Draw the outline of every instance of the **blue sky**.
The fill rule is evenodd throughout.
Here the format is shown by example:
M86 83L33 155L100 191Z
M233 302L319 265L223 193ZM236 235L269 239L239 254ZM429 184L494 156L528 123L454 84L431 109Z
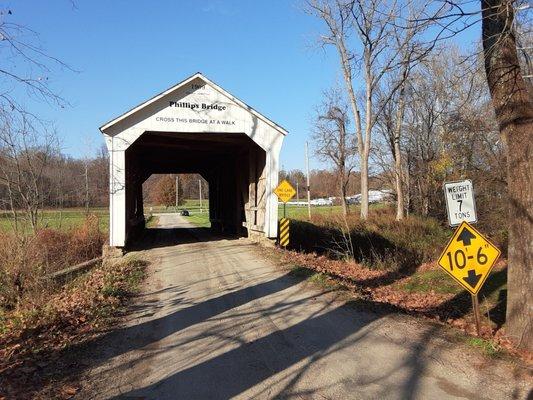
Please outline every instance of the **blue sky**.
M319 20L302 13L299 0L239 1L206 0L122 1L96 1L74 0L75 8L69 0L37 1L4 1L4 7L13 10L12 20L29 27L39 33L41 43L48 53L60 59L79 71L57 70L50 76L53 88L70 102L70 106L60 109L41 103L30 102L35 112L53 122L62 138L64 151L72 156L81 156L93 151L104 142L97 128L105 122L198 71L288 130L282 153L282 164L287 169L304 168L304 144L308 137L314 110L321 100L321 93L340 78L336 53L332 49L325 51L313 45L316 36L323 28ZM463 40L471 41L477 32L470 32ZM311 167L320 166L316 160L311 160Z

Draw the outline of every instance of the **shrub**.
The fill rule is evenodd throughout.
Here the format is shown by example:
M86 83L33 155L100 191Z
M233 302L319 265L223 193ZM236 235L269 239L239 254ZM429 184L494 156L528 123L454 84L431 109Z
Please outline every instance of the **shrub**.
M354 215L350 215L345 219L329 216L317 216L312 223L301 221L291 221L291 236L290 247L296 250L323 254L335 259L342 259L351 258L369 268L401 271L405 272L412 271L422 263L431 261L436 259L451 232L432 219L413 217L409 217L401 221L396 221L393 214L387 209L375 211L369 220L363 221Z
M0 284L0 307L8 310L25 305L38 304L50 293L56 289L55 284L43 278L49 274L87 260L100 256L102 247L106 239L105 234L98 229L98 217L89 215L82 226L68 231L62 231L51 229L41 229L33 235L21 237L8 233L0 233Z

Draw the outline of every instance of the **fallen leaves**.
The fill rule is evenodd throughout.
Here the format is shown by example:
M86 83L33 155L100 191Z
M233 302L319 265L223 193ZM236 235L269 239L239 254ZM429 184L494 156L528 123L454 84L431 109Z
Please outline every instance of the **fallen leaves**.
M70 385L66 385L61 388L61 394L63 399L69 399L73 397L79 390L79 387L74 386Z
M53 398L70 399L79 391L79 386L75 385L76 370L77 366L61 361L69 355L66 350L93 337L101 326L105 326L113 314L135 287L131 286L143 276L142 272L146 263L139 260L131 259L111 265L102 266L79 278L60 292L50 297L47 302L31 309L17 310L8 315L4 333L0 335L0 398L13 399ZM104 295L104 288L108 289Z

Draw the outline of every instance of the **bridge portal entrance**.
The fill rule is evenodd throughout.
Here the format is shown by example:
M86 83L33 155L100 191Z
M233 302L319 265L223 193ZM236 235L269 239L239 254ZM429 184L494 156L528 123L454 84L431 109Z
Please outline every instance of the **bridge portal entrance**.
M288 132L231 95L199 73L189 78L111 121L100 128L105 137L110 156L110 246L125 247L137 231L145 228L142 183L153 174L199 173L209 182L209 209L212 229L222 232L240 234L249 236L259 235L274 239L277 235L277 199L273 191L278 182L279 156L283 139Z

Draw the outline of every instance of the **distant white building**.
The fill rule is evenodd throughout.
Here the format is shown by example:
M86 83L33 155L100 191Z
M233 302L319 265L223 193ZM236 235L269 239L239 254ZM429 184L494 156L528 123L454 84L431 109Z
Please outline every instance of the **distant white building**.
M333 205L333 201L331 199L327 198L317 198L319 199L314 199L310 201L310 204L316 206L329 206Z
M369 203L380 203L390 201L392 201L394 197L394 191L389 189L383 189L381 190L369 190L368 195L369 199ZM362 196L360 193L356 195L347 197L348 204L360 204Z
M394 193L392 190L388 189L383 189L385 190L369 190L369 203L379 203L383 202L390 201L393 199Z
M286 203L287 205L300 206L307 206L307 201L290 201Z

